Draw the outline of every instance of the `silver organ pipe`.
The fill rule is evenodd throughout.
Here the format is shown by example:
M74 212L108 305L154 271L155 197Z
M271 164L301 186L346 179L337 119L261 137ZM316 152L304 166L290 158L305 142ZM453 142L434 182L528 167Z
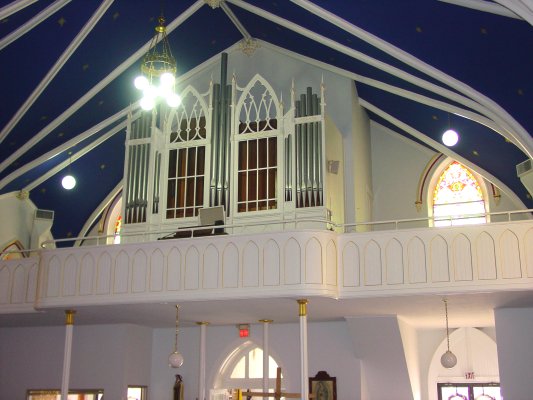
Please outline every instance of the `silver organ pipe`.
M296 158L296 207L311 207L323 205L323 196L322 145L321 122L315 118L310 120L306 117L320 116L321 112L320 103L320 99L317 94L312 94L312 89L308 87L305 94L300 94L300 100L295 101L295 116L296 120L295 124Z

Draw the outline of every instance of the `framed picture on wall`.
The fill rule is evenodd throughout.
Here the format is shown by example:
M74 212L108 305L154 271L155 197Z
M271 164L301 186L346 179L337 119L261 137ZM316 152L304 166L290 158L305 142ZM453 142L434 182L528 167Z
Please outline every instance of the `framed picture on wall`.
M309 388L310 394L314 395L313 400L337 400L336 385L336 377L330 377L326 371L319 371L315 377L309 378Z

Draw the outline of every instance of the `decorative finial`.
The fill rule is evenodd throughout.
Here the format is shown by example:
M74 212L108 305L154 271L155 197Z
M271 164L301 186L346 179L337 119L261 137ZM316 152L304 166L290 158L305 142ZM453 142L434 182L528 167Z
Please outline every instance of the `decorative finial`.
M239 43L239 47L242 52L248 56L252 56L256 49L260 47L258 41L252 38L247 38L249 39L243 38Z

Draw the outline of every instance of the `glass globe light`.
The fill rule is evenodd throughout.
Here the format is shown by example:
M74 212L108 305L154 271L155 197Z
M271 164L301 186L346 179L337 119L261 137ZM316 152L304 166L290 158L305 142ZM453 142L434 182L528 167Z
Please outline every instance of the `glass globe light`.
M155 99L159 95L159 91L158 88L151 85L148 86L148 87L143 90L143 97L148 98Z
M148 79L143 75L139 75L141 76L136 77L134 81L134 84L137 89L142 91L149 87L149 83Z
M459 137L456 131L450 129L446 131L445 131L442 136L442 141L447 147L454 146L458 141Z
M173 368L178 368L182 366L184 361L184 359L182 355L177 350L170 354L168 361L169 361L169 366Z
M155 99L151 97L148 97L144 96L140 101L140 105L143 110L148 111L152 110L155 106Z
M175 78L173 74L168 72L164 73L163 73L160 78L160 83L162 87L165 87L172 88L175 82Z
M449 369L453 368L457 363L457 357L449 350L447 350L441 357L441 365L446 368Z
M178 107L181 103L181 97L178 95L174 93L171 93L170 95L166 97L167 102L168 106L174 108Z
M75 178L71 175L66 175L62 180L62 185L64 189L69 190L73 189L75 187L76 183L76 182Z

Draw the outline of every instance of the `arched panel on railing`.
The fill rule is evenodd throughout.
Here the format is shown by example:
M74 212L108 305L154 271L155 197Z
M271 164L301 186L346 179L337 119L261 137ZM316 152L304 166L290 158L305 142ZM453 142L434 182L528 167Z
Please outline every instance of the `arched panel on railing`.
M18 265L13 271L13 284L11 294L11 298L10 302L13 304L19 304L24 302L26 291L26 286L27 278L25 269L22 265Z
M45 297L55 297L59 296L60 292L61 272L61 263L58 257L54 255L49 261L47 269L46 292Z
M187 251L185 257L185 277L184 281L186 290L194 290L199 288L200 261L200 257L199 252L197 248L191 245Z
M360 284L360 252L358 247L355 243L350 241L344 246L342 256L342 262L343 284L344 287L358 287Z
M26 302L31 303L35 302L37 291L37 285L39 277L38 276L38 264L33 264L28 268L27 288L25 298Z
M533 229L529 229L526 233L524 237L525 258L527 274L528 277L533 277Z
M335 241L331 240L330 239L326 247L326 284L328 285L337 286L337 247Z
M149 282L148 286L150 292L162 292L164 285L164 265L165 261L163 253L160 249L157 249L152 252L150 257L149 278Z
M323 269L322 246L320 242L317 238L313 237L307 241L305 248L305 283L310 284L323 284Z
M179 291L182 287L182 263L181 254L179 250L174 246L169 252L167 256L167 266L166 277L167 281L166 285L168 291Z
M377 242L371 239L364 247L363 263L364 279L364 286L374 286L382 284L382 266L381 249Z
M210 244L206 249L204 253L203 262L202 285L203 289L215 289L218 287L219 277L219 254L218 250L214 245Z
M473 281L473 272L472 259L471 244L469 239L463 234L459 234L454 238L452 246L452 250L454 266L454 270L455 274L454 279L456 281Z
M291 237L286 243L284 247L283 277L285 285L301 284L302 278L301 247L299 243L296 239Z
M116 294L120 294L127 293L129 288L129 258L128 254L124 251L120 251L116 258L115 265L113 283L113 292Z
M448 245L445 239L441 235L437 235L431 239L429 250L429 260L430 266L431 282L435 283L440 282L450 282L450 269L448 251Z
M506 279L521 278L522 276L519 242L515 233L514 233L508 229L500 236L501 262L502 277Z
M263 281L265 286L280 286L280 274L281 266L280 253L280 249L276 241L270 239L265 245L263 249Z
M146 254L143 250L137 250L133 256L132 267L132 293L141 293L146 292L147 287L148 267L148 258Z
M259 287L260 267L259 249L255 242L250 241L245 244L243 255L243 287Z
M96 294L102 295L106 294L110 294L112 282L112 258L108 252L103 252L98 259L97 269L96 284Z
M232 243L228 243L225 248L223 252L222 265L222 288L237 288L239 284L239 252L235 244Z
M420 238L416 236L409 241L407 250L408 258L408 263L409 283L427 283L427 277L426 251L424 243Z
M95 264L93 256L90 254L85 254L82 259L80 270L78 287L79 285L79 295L83 296L86 295L92 295L94 291L95 281Z
M0 304L7 304L9 303L11 282L10 277L10 272L7 266L0 268Z
M391 285L404 283L404 273L403 250L401 243L397 239L393 238L387 244L385 250L385 263L386 279L386 283Z
M79 266L78 260L75 256L71 254L66 259L65 263L63 267L62 278L63 283L62 288L62 296L73 296L77 294L77 286Z
M497 270L495 248L495 244L493 239L485 230L478 235L475 242L476 248L476 260L478 279L485 280L493 280L497 278Z

